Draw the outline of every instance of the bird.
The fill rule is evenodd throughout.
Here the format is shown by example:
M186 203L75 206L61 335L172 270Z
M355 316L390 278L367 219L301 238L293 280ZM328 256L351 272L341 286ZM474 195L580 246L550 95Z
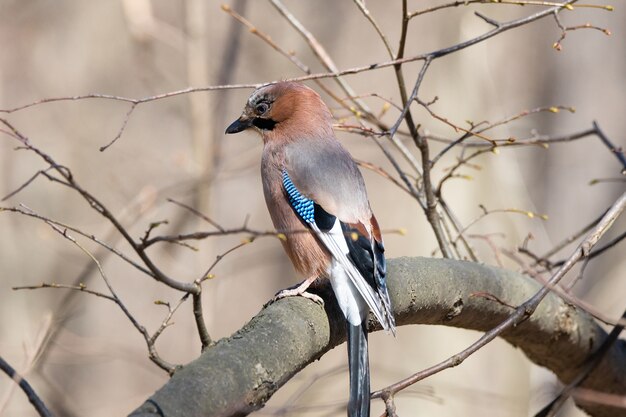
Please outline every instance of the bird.
M395 334L395 323L386 281L386 266L383 241L379 225L371 209L364 181L355 161L334 135L332 114L318 93L301 83L282 81L259 86L250 96L240 117L227 127L225 134L232 134L251 129L260 134L263 144L261 163L261 175L265 200L275 228L283 233L282 244L295 269L306 278L300 285L278 292L275 299L293 296L304 296L320 303L322 299L306 290L319 277L328 278L339 306L346 320L350 389L347 413L349 417L368 417L370 408L370 379L367 331L368 314L370 310L384 329Z

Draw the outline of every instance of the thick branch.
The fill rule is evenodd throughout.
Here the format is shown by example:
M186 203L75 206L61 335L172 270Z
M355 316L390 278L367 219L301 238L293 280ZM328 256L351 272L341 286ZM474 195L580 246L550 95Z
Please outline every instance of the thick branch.
M181 370L130 416L221 416L244 415L262 407L272 394L300 370L345 340L343 319L331 295L330 285L317 289L326 301L325 309L310 301L299 297L284 299L268 306L232 337L223 339ZM417 324L436 324L488 332L511 314L511 309L501 303L472 295L476 293L488 293L510 305L520 305L541 288L539 284L517 273L463 261L420 258L401 258L389 261L389 287L398 325ZM590 356L606 337L606 333L585 313L568 304L553 294L549 294L530 318L519 325L504 332L502 338L523 350L530 360L551 370L565 383L576 377ZM600 364L581 385L586 388L626 396L626 343L620 340L614 345ZM593 416L626 416L626 410L599 405L580 405Z

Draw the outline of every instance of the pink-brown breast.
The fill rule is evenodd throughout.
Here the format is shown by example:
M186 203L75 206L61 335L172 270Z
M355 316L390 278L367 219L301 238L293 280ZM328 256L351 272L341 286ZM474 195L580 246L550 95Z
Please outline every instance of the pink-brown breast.
M284 147L280 144L266 143L263 152L261 170L264 194L267 206L273 223L276 230L285 234L286 240L280 240L286 252L297 271L306 277L326 275L331 258L328 252L306 226L290 206L282 184L282 168L284 164Z

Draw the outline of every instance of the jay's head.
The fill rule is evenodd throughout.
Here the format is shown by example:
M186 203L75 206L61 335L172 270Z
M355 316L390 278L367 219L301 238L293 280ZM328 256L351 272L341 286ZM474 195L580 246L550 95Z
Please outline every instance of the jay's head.
M265 141L280 140L287 140L293 137L312 134L316 135L332 133L332 117L327 107L317 93L303 84L292 82L279 82L258 88L252 93L247 102L242 115L227 128L225 134L237 133L250 128L259 132Z

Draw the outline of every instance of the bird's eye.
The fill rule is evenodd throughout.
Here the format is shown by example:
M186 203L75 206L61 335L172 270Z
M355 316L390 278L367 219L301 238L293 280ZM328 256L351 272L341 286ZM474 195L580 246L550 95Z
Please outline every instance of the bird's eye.
M266 102L261 102L256 105L255 109L257 113L257 114L262 115L268 111L269 109L269 104Z

